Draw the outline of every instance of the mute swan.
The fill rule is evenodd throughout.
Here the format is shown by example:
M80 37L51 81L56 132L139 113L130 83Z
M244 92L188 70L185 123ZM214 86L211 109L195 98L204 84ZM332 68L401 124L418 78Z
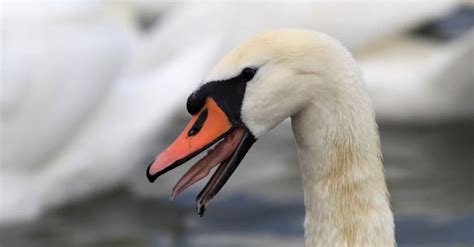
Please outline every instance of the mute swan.
M214 166L218 167L196 200L198 215L203 215L211 200L225 184L255 141L286 118L290 116L298 150L304 190L306 246L394 246L394 224L384 177L377 127L370 101L364 88L362 74L351 54L336 40L324 34L302 30L283 29L258 35L228 53L211 71L205 78L204 82L187 100L187 110L193 117L178 138L149 165L146 174L150 182L154 182L156 178L190 159L222 139L213 149L182 176L173 189L170 198L174 198L182 191L207 175Z

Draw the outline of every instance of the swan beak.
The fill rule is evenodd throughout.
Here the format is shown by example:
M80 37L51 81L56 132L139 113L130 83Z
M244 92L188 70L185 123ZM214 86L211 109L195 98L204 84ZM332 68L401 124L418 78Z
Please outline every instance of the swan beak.
M211 200L226 183L256 139L247 129L245 126L233 125L226 114L217 104L213 99L209 97L200 111L195 114L179 136L166 150L159 154L153 162L148 167L146 174L150 182L153 182L161 175L184 163L194 157L222 139L224 139L211 150L182 176L173 189L170 197L173 199L188 187L207 176L214 167L218 166L211 178L196 199L198 215L202 216Z

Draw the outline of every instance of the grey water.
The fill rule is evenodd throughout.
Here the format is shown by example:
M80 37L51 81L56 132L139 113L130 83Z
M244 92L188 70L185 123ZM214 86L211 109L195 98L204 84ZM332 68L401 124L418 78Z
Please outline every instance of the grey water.
M0 226L0 246L43 246L47 247L64 246L237 246L304 246L303 233L304 206L299 171L268 182L263 182L258 186L263 195L272 194L278 196L261 196L243 191L230 193L227 189L240 177L232 178L216 198L203 218L198 217L194 209L195 191L186 193L174 203L166 197L146 198L132 193L124 186L100 195L53 209L34 221ZM386 174L395 216L397 246L474 246L474 123L469 121L460 123L412 126L393 126L382 123L380 128ZM297 162L292 142L279 142L273 146L269 142L261 144L269 149L274 148L289 162ZM260 147L261 154L254 154L246 162L264 162L269 161L263 156L268 154ZM252 167L246 166L237 170L248 169Z

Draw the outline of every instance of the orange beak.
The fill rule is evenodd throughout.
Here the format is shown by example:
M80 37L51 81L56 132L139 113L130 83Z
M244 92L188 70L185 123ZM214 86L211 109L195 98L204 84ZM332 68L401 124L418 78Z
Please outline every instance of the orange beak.
M179 136L166 150L159 154L153 162L149 166L147 170L147 177L152 182L161 175L187 161L212 145L222 138L232 130L232 125L228 118L221 108L216 103L212 98L207 98L204 106L199 112L195 114Z
M240 75L226 80L213 81L203 84L188 97L186 107L189 113L193 115L190 121L175 141L148 166L146 174L150 182L154 182L159 176L189 160L210 147L217 144L211 149L178 180L171 193L171 199L175 198L187 188L209 175L212 169L217 167L205 186L198 195L196 199L196 208L199 215L203 216L210 202L225 184L236 169L256 140L254 136L241 118L241 113L243 101L246 90L247 82L251 80L257 69L246 68Z
M208 151L206 155L194 165L181 177L172 190L171 197L173 199L186 189L198 181L206 177L214 167L218 167L206 185L196 199L198 215L202 217L209 203L212 199L220 190L228 180L253 144L256 140L243 123L236 120L232 122L226 113L216 102L213 97L207 97L202 106L193 116L191 120L176 140L151 163L148 168L146 173L150 182L154 182L159 176L191 159L217 142L220 141L213 149ZM227 109L229 112L229 105L224 105Z

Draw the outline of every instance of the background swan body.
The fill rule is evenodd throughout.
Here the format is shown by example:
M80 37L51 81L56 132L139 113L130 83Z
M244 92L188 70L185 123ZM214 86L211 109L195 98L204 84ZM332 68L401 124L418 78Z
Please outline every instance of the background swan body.
M157 126L169 124L169 119L175 116L174 110L194 85L189 82L204 73L215 56L214 51L218 45L214 39L198 42L167 59L167 64L138 75L121 73L133 45L126 32L105 13L102 4L92 2L88 4L77 3L81 8L72 3L52 4L39 13L28 4L13 5L5 19L5 74L2 81L1 116L0 195L0 224L35 218L47 209L112 188L144 161L147 151L143 147L156 140ZM152 105L156 98L170 98L161 108L143 106ZM181 77L176 78L183 67L194 67ZM49 32L54 32L54 38L49 37ZM68 23L57 22L61 18Z

